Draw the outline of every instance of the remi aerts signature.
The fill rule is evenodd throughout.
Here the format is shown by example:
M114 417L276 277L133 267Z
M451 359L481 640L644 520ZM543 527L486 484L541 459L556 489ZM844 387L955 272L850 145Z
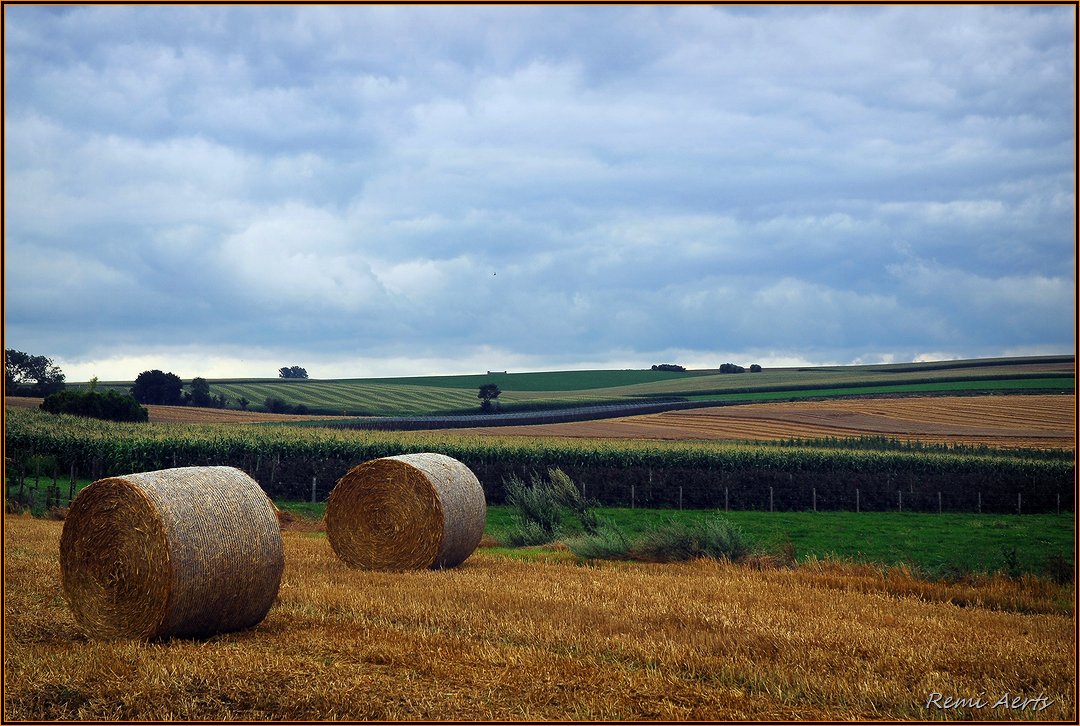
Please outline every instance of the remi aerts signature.
M935 692L929 695L924 706L928 709L934 708L939 710L952 709L1005 709L1013 711L1024 711L1041 712L1050 706L1055 702L1044 694L1034 697L1004 693L995 698L982 693L974 697L965 697L949 696Z

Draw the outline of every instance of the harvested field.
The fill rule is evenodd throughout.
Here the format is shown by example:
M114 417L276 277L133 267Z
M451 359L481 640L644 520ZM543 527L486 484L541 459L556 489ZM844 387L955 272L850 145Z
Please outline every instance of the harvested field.
M877 435L920 442L978 445L1007 448L1075 448L1075 395L1003 395L999 396L954 396L875 398L732 405L584 422L489 428L459 429L459 433L584 438L620 438L686 440L769 440L793 438L846 437Z
M931 720L948 719L1075 721L1076 625L1072 614L1027 614L1009 603L1015 591L1051 602L1068 595L1038 583L995 578L970 585L987 599L969 598L958 608L943 590L905 574L827 562L792 568L756 568L704 561L678 565L614 564L592 567L546 562L521 562L479 552L454 570L392 573L351 570L333 555L325 538L298 532L285 532L286 565L278 600L264 621L253 629L199 640L93 642L80 634L61 596L57 550L61 523L7 516L5 522L5 720L587 720ZM942 710L934 695L982 700L986 705ZM1027 700L1025 710L995 705L1004 694Z

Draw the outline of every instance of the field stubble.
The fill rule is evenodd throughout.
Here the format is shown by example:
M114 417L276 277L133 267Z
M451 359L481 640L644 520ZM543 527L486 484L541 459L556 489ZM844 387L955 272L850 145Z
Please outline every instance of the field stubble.
M61 523L8 516L5 521L6 719L221 719L534 720L698 719L715 720L1018 718L1074 720L1076 647L1073 616L1005 612L888 594L867 570L827 563L791 569L759 569L705 561L676 565L615 564L594 566L515 561L479 552L455 570L390 573L352 571L334 557L325 538L302 532L285 532L286 568L278 601L258 628L203 640L174 640L150 643L89 641L78 631L61 596L57 551ZM1005 693L1050 701L1040 713L988 707L943 711L925 706L934 693L993 701Z

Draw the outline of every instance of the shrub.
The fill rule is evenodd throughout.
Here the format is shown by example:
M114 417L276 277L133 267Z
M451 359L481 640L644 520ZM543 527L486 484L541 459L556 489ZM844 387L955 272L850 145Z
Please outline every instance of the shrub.
M745 368L741 366L731 363L724 363L719 368L719 372L724 374L739 373L745 373Z
M554 539L554 534L536 522L519 520L503 537L505 545L511 547L523 547L547 544Z
M684 366L673 364L655 364L650 368L655 371L684 372L686 370Z
M662 562L683 561L704 557L737 561L749 554L749 549L741 528L722 516L716 515L706 519L695 521L670 519L668 523L646 531L634 545L633 552L638 558Z
M528 484L514 475L505 482L506 502L517 510L514 527L506 534L506 544L513 546L535 545L550 542L558 538L560 534L564 512L569 512L581 525L586 532L595 532L599 524L597 518L571 478L558 468L548 469L547 480L534 475Z
M528 485L518 477L512 476L505 482L506 494L506 502L517 510L515 518L519 528L529 527L532 531L529 538L536 539L542 533L548 538L544 541L553 541L561 523L562 506L547 484L535 476Z
M44 411L56 414L66 414L115 421L142 422L148 420L148 411L138 403L133 396L121 394L113 390L101 392L93 390L66 390L46 397L40 407Z
M574 538L568 541L567 545L576 556L588 559L623 559L627 557L634 544L624 531L609 522L602 522L594 530L580 537Z
M568 545L576 555L589 559L635 559L659 562L685 561L703 557L733 561L740 561L750 554L750 548L740 528L725 518L716 515L707 519L693 521L671 519L662 525L650 527L633 540L616 526L605 522L596 531L570 541Z

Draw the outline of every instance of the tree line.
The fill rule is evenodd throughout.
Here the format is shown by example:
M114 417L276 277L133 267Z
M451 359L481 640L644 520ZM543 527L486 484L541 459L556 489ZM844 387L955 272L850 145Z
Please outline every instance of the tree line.
M65 373L49 358L12 349L5 349L5 396L43 397L42 409L51 413L62 413L116 421L148 421L147 405L168 405L213 408L225 408L229 401L224 395L212 395L207 379L200 377L194 378L185 392L183 380L176 374L155 369L140 372L127 394L111 389L99 390L97 378L92 379L87 387L74 390L66 390ZM278 413L307 413L304 404L292 405L275 397L267 397L263 404L267 411ZM306 379L309 374L304 367L293 365L279 369L279 378ZM252 402L241 396L235 403L242 410L246 410Z

